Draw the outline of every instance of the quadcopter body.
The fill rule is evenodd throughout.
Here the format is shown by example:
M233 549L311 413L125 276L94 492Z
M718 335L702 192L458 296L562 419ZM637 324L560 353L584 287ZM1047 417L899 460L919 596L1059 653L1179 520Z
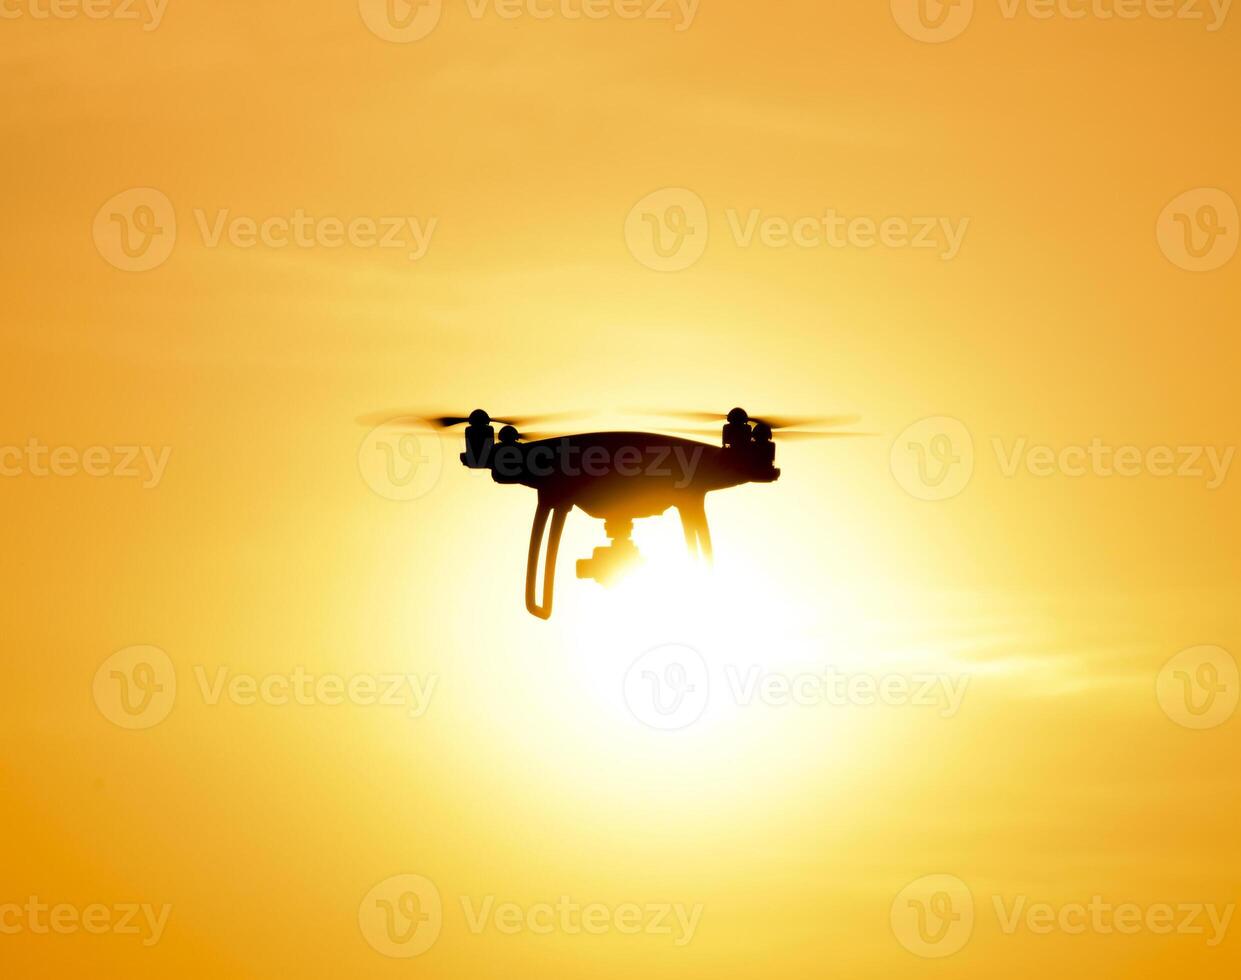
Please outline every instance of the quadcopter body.
M685 417L700 421L724 422L718 444L672 435L632 430L559 435L523 435L518 427L534 420L495 419L480 408L467 416L402 415L384 422L430 424L440 428L463 426L465 447L459 458L466 468L489 471L497 484L530 487L538 496L528 550L524 597L527 610L541 620L551 618L559 544L567 516L575 508L603 522L609 542L576 564L577 577L612 587L642 559L631 539L634 520L659 516L675 508L680 517L690 557L710 563L714 554L704 502L708 493L753 483L770 484L778 480L781 472L775 466L774 432L816 422L835 424L855 419L851 415L825 419L755 419L738 407L724 416L699 412ZM817 438L860 434L823 431L787 431L782 436ZM538 583L540 564L543 572L541 589Z

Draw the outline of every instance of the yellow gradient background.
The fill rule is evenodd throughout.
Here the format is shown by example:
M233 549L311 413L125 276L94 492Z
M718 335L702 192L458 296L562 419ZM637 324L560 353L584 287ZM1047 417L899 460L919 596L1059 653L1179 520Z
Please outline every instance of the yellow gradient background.
M1241 899L1241 718L1198 732L1172 721L1155 698L1158 672L1178 651L1209 643L1241 656L1241 479L1004 475L991 444L1235 447L1241 439L1241 259L1195 274L1164 257L1155 224L1168 201L1195 187L1241 195L1241 22L1013 17L980 0L967 31L943 45L911 39L884 2L703 0L689 29L650 19L474 16L453 0L428 38L393 44L367 30L356 3L171 0L155 31L130 21L20 17L0 21L4 445L172 447L163 481L17 475L0 480L6 527L0 705L0 902L172 904L160 943L119 935L0 935L0 970L6 977L1031 977L1235 977L1241 960L1238 922L1215 948L1202 935L1004 933L991 902L1233 903ZM707 586L672 572L680 535L673 516L644 526L649 578L614 596L574 579L572 562L603 540L597 523L570 516L553 621L528 617L519 595L534 496L458 467L459 440L445 439L439 483L414 502L385 500L359 474L360 415L395 407L586 412L581 429L638 425L632 406L725 410L739 403L756 412L857 413L873 439L780 446L781 481L707 499L720 568ZM650 730L625 711L620 683L635 657L666 642L691 644L714 666L969 678L961 708L718 705L680 734ZM831 208L850 216L970 219L961 253L945 262L933 250L740 246L728 232L728 210L794 219ZM207 246L194 214L227 208L233 216L414 216L439 222L424 258L396 249ZM299 666L315 675L410 673L438 678L430 708L206 703L194 673L287 674ZM692 937L470 932L460 898L505 901L703 905ZM379 956L359 930L358 905L376 883L401 873L429 877L444 899L440 940L412 961ZM976 444L973 481L952 500L918 501L890 472L889 453L900 432L931 415L961 419ZM110 724L91 697L96 669L116 650L149 643L176 664L178 700L165 722L140 732ZM893 935L890 908L905 885L931 873L960 877L977 902L973 938L950 959L915 957ZM702 259L683 272L652 271L630 253L624 225L635 202L666 187L688 188L707 204L711 239ZM153 271L119 272L99 254L91 225L106 200L136 186L159 189L177 210L176 249Z

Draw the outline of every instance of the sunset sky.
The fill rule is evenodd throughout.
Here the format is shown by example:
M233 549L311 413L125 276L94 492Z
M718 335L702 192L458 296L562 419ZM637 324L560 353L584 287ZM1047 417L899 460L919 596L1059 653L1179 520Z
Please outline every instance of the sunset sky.
M1239 257L1241 14L1209 0L1013 3L609 0L280 2L95 0L48 15L53 0L0 0L4 382L0 496L8 520L0 754L0 968L11 977L1022 977L1237 976L1241 921L1210 923L1241 899L1241 745L1236 658L1241 656L1241 261ZM652 428L637 407L726 412L736 404L757 413L856 414L867 439L779 444L780 481L708 497L717 568L685 568L675 515L638 526L647 565L614 594L574 578L572 564L606 539L581 511L568 518L553 620L530 618L521 596L534 494L462 469L458 436L417 438L422 483L384 488L381 450L357 417L388 410L582 413L568 431ZM633 704L634 679L672 648L710 680L702 715L665 731ZM51 906L166 909L162 927L36 929L30 898ZM1094 897L1141 910L1140 927L1031 928L1030 906L1088 906ZM886 683L890 697L780 702L780 685L834 674ZM554 908L562 900L609 913L601 928L503 926L497 907ZM416 886L422 884L417 955L398 928ZM159 695L143 717L117 708L119 684ZM946 895L959 919L912 934L907 915L942 912ZM298 676L341 680L345 704L321 684L299 702ZM637 906L632 935L615 910Z

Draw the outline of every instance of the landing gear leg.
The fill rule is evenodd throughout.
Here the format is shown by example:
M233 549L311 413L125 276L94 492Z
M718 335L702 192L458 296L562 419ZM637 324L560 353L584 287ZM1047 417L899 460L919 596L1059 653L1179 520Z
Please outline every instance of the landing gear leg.
M540 499L532 528L528 558L525 588L525 601L528 612L540 619L549 620L552 614L556 560L560 541L568 509L564 507L553 508ZM552 518L543 575L542 604L536 603L535 597L539 558L549 514Z
M699 558L697 535L693 524L684 507L679 507L678 509L681 519L684 537L687 549L691 560Z
M713 548L705 510L705 501L701 498L690 503L680 504L678 508L682 521L685 539L691 558L700 557L710 565L713 560Z

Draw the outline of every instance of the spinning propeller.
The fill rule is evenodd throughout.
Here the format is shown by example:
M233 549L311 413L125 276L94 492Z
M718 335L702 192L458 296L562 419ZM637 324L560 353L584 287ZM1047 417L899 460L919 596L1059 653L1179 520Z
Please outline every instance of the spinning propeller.
M874 433L840 430L836 427L853 424L861 420L859 415L842 415L813 417L797 416L752 416L741 408L725 414L714 412L688 412L676 410L662 410L641 413L660 417L677 419L699 424L688 426L676 426L677 430L695 434L717 433L717 428L708 428L700 423L714 423L718 426L726 422L741 423L747 422L756 425L765 425L782 439L826 439L870 436Z
M573 417L575 413L558 413L535 415L494 417L479 409L467 415L442 415L433 411L395 410L389 412L375 413L359 417L358 423L368 426L390 425L401 428L420 429L429 426L436 429L445 429L472 423L485 425L510 426L521 430L528 426Z

